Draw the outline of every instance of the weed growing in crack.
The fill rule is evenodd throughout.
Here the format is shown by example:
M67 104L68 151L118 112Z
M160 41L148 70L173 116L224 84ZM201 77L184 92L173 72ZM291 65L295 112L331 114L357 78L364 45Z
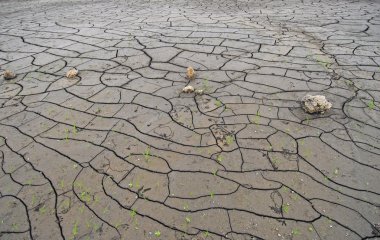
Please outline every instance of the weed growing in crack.
M224 104L219 100L215 100L214 105L219 108L220 107Z
M183 207L184 210L187 211L189 210L189 206L186 202Z
M211 234L207 231L204 231L203 234L205 238L209 237L210 235Z
M213 199L215 194L215 193L211 191L210 194L210 198Z
M134 209L132 209L129 213L129 214L132 219L133 220L134 220L136 215L137 215L137 211Z
M222 155L218 155L216 160L220 163L222 162L223 158L223 156Z
M68 142L69 134L69 129L65 129L65 141Z
M374 110L376 106L374 102L374 100L370 100L367 104L369 110Z
M11 227L12 231L18 231L19 230L19 226L18 223L12 223Z
M251 122L252 122L257 125L259 124L261 116L259 111L258 110L256 114L253 118L252 120L251 118Z
M143 154L146 161L147 162L149 162L151 155L151 149L152 148L148 147L144 150L144 153Z
M74 135L77 134L78 131L77 130L76 124L74 124L73 127L73 131Z

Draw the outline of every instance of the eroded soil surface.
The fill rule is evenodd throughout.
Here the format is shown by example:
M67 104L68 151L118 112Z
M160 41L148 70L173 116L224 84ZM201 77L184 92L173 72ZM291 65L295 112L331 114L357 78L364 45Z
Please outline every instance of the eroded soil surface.
M43 1L0 1L0 70L10 69L18 75L15 79L5 80L0 75L0 239L125 239L129 240L152 239L271 239L379 239L380 230L380 3L375 1L315 0L258 0L238 1L226 0L122 1L47 0ZM322 114L306 114L300 106L300 100L305 94L324 95L333 104L332 109ZM180 92L188 85L203 91L203 95ZM195 80L186 78L186 70L190 65L196 70ZM74 67L80 71L78 77L66 78L66 72Z

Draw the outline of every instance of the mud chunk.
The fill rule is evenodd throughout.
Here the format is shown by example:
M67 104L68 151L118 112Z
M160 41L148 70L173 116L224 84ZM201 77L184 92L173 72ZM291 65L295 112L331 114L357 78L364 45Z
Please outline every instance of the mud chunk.
M187 68L187 73L186 74L189 79L192 80L195 78L195 71L191 66Z
M74 69L69 70L66 75L67 78L73 78L77 76L78 74L78 70L73 68Z
M196 89L195 92L196 95L203 95L204 91L201 89Z
M3 73L4 79L6 80L10 80L15 78L16 76L16 75L13 71L9 70L5 70Z
M181 92L186 93L190 93L194 92L194 87L190 86L187 86L181 90L183 91Z
M332 107L332 104L331 103L327 101L326 97L322 95L317 95L313 96L308 94L309 95L304 96L301 101L302 108L308 113L323 113L328 110Z

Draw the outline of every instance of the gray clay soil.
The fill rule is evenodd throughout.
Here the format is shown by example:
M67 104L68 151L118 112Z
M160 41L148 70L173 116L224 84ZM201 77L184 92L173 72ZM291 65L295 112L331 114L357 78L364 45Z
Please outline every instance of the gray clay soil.
M66 239L143 240L147 239L182 240L314 239L351 240L380 238L380 2L363 0L182 0L134 1L108 0L97 1L73 0L0 1L0 71L11 70L17 74L16 78L7 81L0 75L0 239L34 239L51 240ZM299 103L305 94L324 95L332 104L332 108L323 114L306 114ZM190 65L197 72L193 80L186 78L186 70ZM181 93L188 84L204 94ZM78 77L66 78L66 72L73 68L80 70Z

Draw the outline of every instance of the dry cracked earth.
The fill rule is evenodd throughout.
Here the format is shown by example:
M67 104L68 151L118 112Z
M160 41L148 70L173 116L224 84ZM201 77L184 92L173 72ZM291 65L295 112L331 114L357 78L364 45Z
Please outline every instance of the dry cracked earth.
M76 0L72 1L0 1L0 70L10 69L16 72L17 78L9 80L0 79L0 239L103 239L107 240L172 239L204 240L209 239L380 239L380 2L339 0L241 0L93 1ZM306 114L300 106L300 99L307 94L323 94L334 106L323 114ZM188 84L204 91L203 95L180 92ZM185 75L188 65L196 70L195 80L189 80ZM65 78L66 72L73 68L79 69L79 75L73 79Z

